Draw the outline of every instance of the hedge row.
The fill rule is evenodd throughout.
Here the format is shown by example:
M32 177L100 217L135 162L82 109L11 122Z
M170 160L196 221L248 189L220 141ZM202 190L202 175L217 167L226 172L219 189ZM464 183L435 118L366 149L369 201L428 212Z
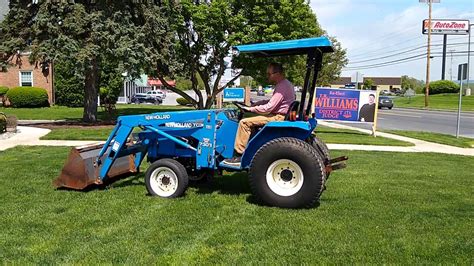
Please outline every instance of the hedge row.
M4 86L0 86L0 96L2 96L6 94L9 89L9 88Z
M49 105L48 99L48 95L45 89L34 87L16 87L8 90L6 95L12 106L13 107L48 107Z
M180 97L176 99L176 102L180 105L185 106L192 105L191 102L184 98L182 97Z
M2 113L0 113L0 134L5 132L6 130L6 123L7 125L6 116Z
M452 81L448 80L438 80L440 81L435 81L430 83L430 87L429 94L432 95L446 93L459 93L460 87L460 85ZM422 92L425 93L426 89L425 87Z

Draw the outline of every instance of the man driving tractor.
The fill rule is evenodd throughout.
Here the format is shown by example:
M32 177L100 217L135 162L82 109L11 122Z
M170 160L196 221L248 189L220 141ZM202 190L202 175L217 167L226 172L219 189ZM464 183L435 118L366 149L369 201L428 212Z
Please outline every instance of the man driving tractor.
M290 106L295 100L295 93L293 84L286 79L282 65L278 63L270 63L267 68L266 72L268 81L276 86L275 87L272 97L268 100L263 100L255 103L250 107L241 107L246 111L256 113L261 115L242 119L239 124L234 147L235 152L235 156L232 158L224 160L224 163L228 165L239 166L241 162L241 157L246 147L253 129L264 126L267 123L273 121L283 121Z

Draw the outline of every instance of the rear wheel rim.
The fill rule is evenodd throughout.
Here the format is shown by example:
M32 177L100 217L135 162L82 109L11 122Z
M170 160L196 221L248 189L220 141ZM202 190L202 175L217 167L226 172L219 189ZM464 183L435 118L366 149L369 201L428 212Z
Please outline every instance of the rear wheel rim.
M150 186L154 193L155 193L159 196L164 197L168 197L174 194L178 187L178 179L176 173L171 169L167 167L158 167L151 173L150 178Z
M304 177L303 172L301 168L298 164L291 160L285 159L280 159L273 162L268 168L266 172L266 180L267 184L272 191L276 194L280 196L291 196L297 193L302 187L304 181Z

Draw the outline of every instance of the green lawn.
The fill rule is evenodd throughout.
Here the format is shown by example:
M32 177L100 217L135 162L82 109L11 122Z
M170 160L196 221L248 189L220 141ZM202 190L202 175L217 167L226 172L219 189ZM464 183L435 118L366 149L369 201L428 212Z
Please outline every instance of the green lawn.
M457 138L454 136L446 134L435 133L429 132L409 131L397 130L384 130L384 132L391 133L412 138L418 139L431 142L449 145L464 148L471 148L474 144L474 139L470 138L461 137Z
M338 129L329 127L321 126L317 126L316 131L316 135L322 138L326 143L347 144L372 145L400 146L413 146L414 144L407 142L392 139L381 137L375 137L358 131L342 129Z
M110 134L114 126L105 126L103 127L95 127L73 128L56 128L52 129L50 133L45 136L41 137L42 140L106 140Z
M435 109L458 110L458 106L459 94L439 94L437 95L430 95L429 100L429 109ZM417 95L410 99L406 97L400 97L394 99L394 107L405 107L420 108L424 108L425 104L425 99L424 95ZM474 95L472 96L462 96L462 111L474 111Z
M413 144L406 142L380 137L375 138L367 134L361 133L357 131L337 129L323 126L318 126L315 133L322 138L325 142L330 143L353 144L379 145L396 146L412 146ZM47 135L41 138L44 140L106 140L112 130L113 126L103 127L63 128L55 128Z
M54 147L20 147L0 153L0 214L0 261L7 264L123 264L300 264L348 264L359 263L390 264L472 264L474 246L472 224L474 209L472 166L474 162L472 157L414 153L410 154L374 152L334 152L338 156L344 154L350 157L348 168L332 174L318 208L306 210L290 210L258 206L250 194L246 173L217 177L211 184L190 188L184 198L169 200L147 196L142 174L113 184L104 189L85 192L52 189L51 182L58 174L70 148Z
M18 119L25 120L78 120L82 119L83 112L83 108L72 108L60 106L54 106L47 108L8 108L0 107L0 111L10 115L14 115L18 117ZM165 111L174 111L190 109L190 108L179 106L149 105L142 104L138 105L131 104L129 105L123 104L117 105L117 110L113 118L117 116L123 115L142 114ZM98 109L98 118L102 120L106 120L108 114L101 108Z

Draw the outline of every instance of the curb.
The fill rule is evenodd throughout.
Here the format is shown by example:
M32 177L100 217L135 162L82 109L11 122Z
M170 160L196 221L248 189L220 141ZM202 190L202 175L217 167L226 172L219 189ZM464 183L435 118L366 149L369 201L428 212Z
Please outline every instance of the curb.
M457 110L451 109L429 109L414 107L395 107L393 108L394 110L399 109L415 110L426 111L431 111L444 112L457 113ZM460 113L474 114L474 111L463 111Z

